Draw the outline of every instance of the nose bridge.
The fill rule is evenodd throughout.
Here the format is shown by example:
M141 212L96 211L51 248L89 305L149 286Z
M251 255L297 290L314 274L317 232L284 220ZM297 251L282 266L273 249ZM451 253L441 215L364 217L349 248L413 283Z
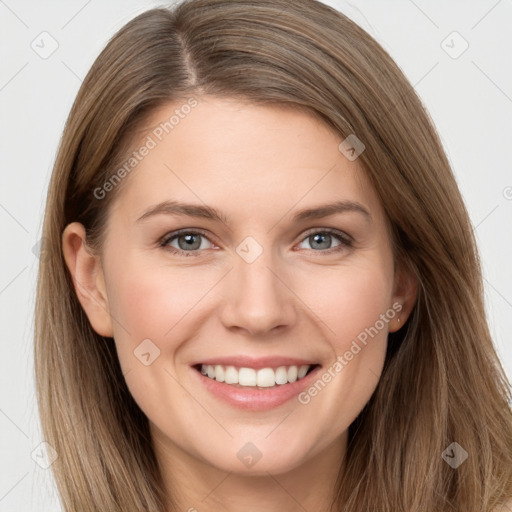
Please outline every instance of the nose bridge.
M237 246L233 269L230 275L227 305L223 313L223 321L227 327L238 327L243 328L254 334L261 334L279 326L289 325L295 320L295 315L291 292L283 282L287 278L282 274L282 267L277 260L274 253L270 247L264 248L254 237L247 237Z

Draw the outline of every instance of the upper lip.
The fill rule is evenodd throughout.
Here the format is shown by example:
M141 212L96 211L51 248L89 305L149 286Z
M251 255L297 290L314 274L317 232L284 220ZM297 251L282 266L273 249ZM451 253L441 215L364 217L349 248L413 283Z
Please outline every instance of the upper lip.
M244 355L239 355L237 356L225 356L207 359L196 362L191 366L196 366L201 364L214 366L217 365L232 366L240 368L245 367L257 369L266 368L276 368L282 366L289 366L314 365L318 363L303 359L291 357L277 356L270 356L257 358Z

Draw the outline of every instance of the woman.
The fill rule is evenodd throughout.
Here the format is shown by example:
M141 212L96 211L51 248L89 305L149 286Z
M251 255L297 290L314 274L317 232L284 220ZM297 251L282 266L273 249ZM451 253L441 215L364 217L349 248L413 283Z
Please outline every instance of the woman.
M509 385L496 354L485 316L479 259L468 215L436 131L416 94L391 58L369 35L342 14L316 1L190 0L172 9L152 9L136 17L114 36L92 66L71 109L51 179L43 231L50 257L40 263L36 318L35 349L38 398L46 440L59 454L52 466L66 511L291 510L342 511L504 511L512 496L512 417Z

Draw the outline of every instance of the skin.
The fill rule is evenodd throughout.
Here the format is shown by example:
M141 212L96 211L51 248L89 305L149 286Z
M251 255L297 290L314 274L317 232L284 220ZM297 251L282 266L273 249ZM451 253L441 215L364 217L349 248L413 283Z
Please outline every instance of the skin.
M394 265L390 235L383 208L358 159L351 161L337 148L343 138L311 115L282 107L259 106L231 99L202 96L198 104L128 175L110 213L106 238L100 254L87 250L82 224L69 223L62 236L64 255L81 303L96 333L113 338L129 390L149 420L155 450L168 490L173 486L181 510L216 511L261 510L328 510L336 475L346 450L348 428L374 392L383 368L388 333L404 325L416 299L417 284L411 275ZM371 326L397 302L403 306L401 312L388 322L307 405L293 399L276 408L264 411L244 411L220 401L201 386L189 365L202 359L233 354L294 356L316 361L326 368L347 351L360 333ZM149 207L169 199L212 206L230 218L229 225L214 220L161 214L136 222ZM358 212L347 212L299 223L291 221L294 212L338 200L358 201L372 216L371 222ZM184 228L206 232L193 249L198 256L175 255L157 243L165 235ZM149 337L161 353L148 367L133 355L138 345ZM235 251L248 235L255 239L264 252L250 264ZM353 246L346 247L334 236L319 246L311 237L326 228L337 229L353 238ZM175 102L154 111L143 138L184 103ZM236 455L250 441L261 453L261 459L247 468ZM183 236L168 244L186 251Z

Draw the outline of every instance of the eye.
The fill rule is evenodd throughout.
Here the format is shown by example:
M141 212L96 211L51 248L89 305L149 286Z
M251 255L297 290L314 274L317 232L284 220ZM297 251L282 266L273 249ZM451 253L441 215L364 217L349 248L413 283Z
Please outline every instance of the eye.
M173 253L186 256L196 256L200 254L197 250L206 248L202 242L202 240L208 240L206 236L200 232L183 230L181 231L172 233L162 239L160 245L171 251ZM177 242L178 247L170 245L173 242Z
M328 229L316 230L311 232L304 238L302 243L307 241L315 252L325 252L330 253L340 251L352 246L352 239L347 235L336 230ZM338 244L333 247L331 246L333 239L338 241ZM323 249L320 251L315 249Z

